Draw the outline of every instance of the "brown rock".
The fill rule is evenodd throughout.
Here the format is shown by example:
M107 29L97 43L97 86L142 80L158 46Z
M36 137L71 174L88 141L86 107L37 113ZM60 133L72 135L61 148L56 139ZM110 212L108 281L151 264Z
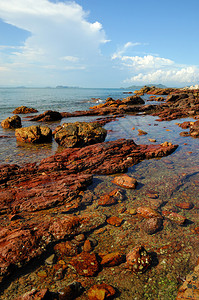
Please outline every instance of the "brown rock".
M11 113L16 114L22 114L35 113L39 111L33 108L29 108L25 106L21 106L19 107L18 107Z
M176 223L180 225L184 225L184 224L186 221L187 220L186 217L183 216L175 212L173 212L163 211L162 214L167 218Z
M135 178L131 177L126 174L123 175L119 176L118 176L114 178L112 182L117 185L124 188L131 189L135 189L137 184L137 182Z
M195 300L199 299L198 295L199 287L199 265L197 265L194 270L189 274L186 276L186 280L184 281L182 285L179 289L176 300L180 300L191 299Z
M107 223L116 227L119 227L123 221L124 220L120 218L115 216L113 216L107 219Z
M84 243L83 247L83 251L87 252L91 252L92 250L92 245L91 241L87 239Z
M31 127L26 127L18 129L16 129L15 134L17 140L21 142L30 143L44 143L51 142L52 140L52 133L51 129L46 126L29 126Z
M124 262L124 256L122 255L118 252L114 252L103 256L102 258L101 265L107 267L115 266L120 264Z
M29 120L32 121L49 122L61 120L62 118L62 117L61 113L60 113L56 111L49 110L39 115L34 117L31 119Z
M146 135L148 133L140 129L138 129L138 135Z
M53 299L52 295L49 291L48 289L43 289L39 291L35 289L30 290L32 291L27 292L23 295L15 299L16 300L34 300L32 299L39 300L48 300Z
M82 252L71 260L70 263L75 269L78 274L86 277L95 276L96 274L99 270L99 264L95 253L91 254L87 252Z
M100 197L99 202L98 200L98 205L103 206L107 206L115 204L119 201L121 202L122 201L124 197L122 191L123 190L115 189L113 191L108 194L106 194Z
M105 139L107 132L104 128L103 128L97 123L76 122L74 123L64 123L60 129L56 131L55 136L54 136L56 141L59 145L71 148L72 147L82 147L93 144L103 142Z
M116 292L114 288L111 286L105 283L103 283L101 284L95 285L90 288L88 292L88 299L91 300L101 300L106 299L115 295Z
M150 254L147 252L143 246L138 246L134 248L127 254L126 258L127 264L131 270L135 273L142 273L146 271L151 265L152 261Z
M73 300L77 298L79 296L80 296L83 291L83 288L80 282L75 281L65 287L61 290L59 292L59 300Z
M75 256L77 255L79 251L78 250L78 246L70 241L65 241L67 242L62 242L54 246L54 250L60 254L62 255L63 254L70 257Z
M163 222L162 218L152 217L153 218L146 219L145 218L141 224L141 229L148 234L150 234L150 235L155 233L161 229L162 227Z
M180 202L182 203L177 203L176 206L182 209L189 210L193 208L194 206L195 205L191 202Z
M138 207L137 209L137 213L143 217L144 218L157 218L161 219L162 217L158 212L153 209L149 207Z
M21 122L21 118L17 115L13 115L15 116L9 117L1 122L1 126L5 129L9 129L20 128L22 127Z

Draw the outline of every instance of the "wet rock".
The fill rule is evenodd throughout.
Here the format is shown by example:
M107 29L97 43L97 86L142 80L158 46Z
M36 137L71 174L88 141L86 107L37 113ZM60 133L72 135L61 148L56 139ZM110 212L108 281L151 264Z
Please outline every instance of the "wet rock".
M107 254L102 257L101 265L106 267L110 267L118 265L124 262L124 255L122 255L122 254L118 252L115 252Z
M134 95L132 96L130 96L122 100L123 104L132 105L145 104L145 102L141 97Z
M98 273L100 266L95 253L91 254L87 252L82 252L71 260L70 263L75 269L78 274L87 277L94 276Z
M194 206L195 205L191 202L180 202L182 203L177 203L176 206L182 209L189 210L193 208Z
M93 144L103 142L105 139L107 133L108 132L97 123L76 122L74 123L64 123L60 129L58 129L54 136L56 142L60 145L66 147L82 147Z
M143 217L144 218L157 218L162 219L162 216L155 210L149 207L148 207L142 206L144 207L138 207L137 209L137 213Z
M195 122L191 122L190 125L190 135L193 137L198 138L199 136L199 120Z
M64 288L59 291L59 300L73 300L82 294L83 290L84 290L80 282L75 281L71 283Z
M184 224L186 221L187 220L186 217L183 216L175 212L173 212L163 211L162 213L165 217L178 224L179 225L184 225Z
M15 134L17 140L21 142L30 143L47 143L52 141L52 133L51 129L46 126L28 126L30 127L19 128L21 129L16 129Z
M11 129L20 128L22 127L21 123L21 119L18 115L14 115L14 116L6 118L6 119L1 122L1 126L5 129Z
M194 299L198 299L199 283L199 265L197 265L194 270L189 274L186 277L186 279L181 286L178 291L178 293L176 299L177 300Z
M98 205L103 206L107 206L115 204L119 201L121 202L124 198L124 196L122 190L116 189L114 190L108 194L106 194L100 197L99 202L98 200Z
M16 114L24 114L35 113L39 111L33 108L29 108L25 106L21 106L19 107L18 107L11 113Z
M39 300L53 300L53 296L52 295L49 291L48 289L43 289L39 291L35 289L30 290L32 291L27 292L23 295L17 298L14 299L17 300L34 300L32 299Z
M127 254L126 259L128 267L135 273L143 273L151 266L152 260L151 255L147 252L143 246L138 246L134 248Z
M30 121L34 121L47 122L57 121L62 119L62 117L61 113L60 113L56 111L49 110L45 112L30 119Z
M142 230L148 234L151 235L157 232L162 228L163 222L162 218L153 217L148 219L143 220L140 226L141 226L141 230Z
M148 133L140 129L138 129L138 135L146 135Z
M126 174L123 175L119 176L118 176L114 178L112 182L117 185L124 188L131 189L135 189L137 185L137 180L135 178L131 177Z
M100 283L102 284L95 285L91 287L88 291L88 299L91 300L102 300L107 299L114 296L116 292L114 288L111 286L105 283Z
M107 223L116 227L118 227L122 224L123 220L123 219L120 218L115 216L113 216L107 219Z
M65 241L67 242L62 242L54 246L54 250L60 254L62 255L64 254L66 256L72 257L77 255L79 252L78 245L73 243L70 241Z
M91 241L87 239L84 243L83 247L83 251L87 252L91 252L92 250L92 245Z

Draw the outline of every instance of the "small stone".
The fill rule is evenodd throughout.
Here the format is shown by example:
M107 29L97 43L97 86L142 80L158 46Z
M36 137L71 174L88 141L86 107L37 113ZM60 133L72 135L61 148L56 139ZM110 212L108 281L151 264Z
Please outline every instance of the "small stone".
M162 217L158 212L153 209L149 207L138 207L137 209L137 213L141 215L144 218L151 218L155 217L158 218L162 218Z
M45 289L39 290L39 291L35 289L31 289L33 290L27 292L21 296L20 295L17 299L16 297L15 300L33 300L31 299L40 300L53 299L52 295L47 288Z
M76 271L79 275L86 276L94 276L99 270L99 264L97 260L96 254L91 254L87 252L82 252L71 260L70 263L76 270Z
M56 259L56 258L55 254L52 254L52 255L48 257L45 261L45 263L49 265L53 265L55 263Z
M124 220L120 218L115 216L113 216L107 219L107 223L116 227L119 227L123 221Z
M162 227L163 222L162 218L151 218L147 219L144 219L142 223L141 224L141 229L148 234L151 235L155 233L161 229Z
M54 250L59 253L62 254L63 254L70 257L75 256L79 253L78 248L78 246L70 241L65 241L67 242L62 242L54 246Z
M73 281L75 282L71 283L61 290L59 292L59 300L71 300L76 299L76 297L80 296L83 291L83 288L80 282Z
M186 217L183 216L175 212L173 212L163 211L162 214L167 218L176 223L180 225L184 225L185 221L187 220Z
M92 246L91 241L87 239L84 243L83 247L83 251L87 252L91 252L92 250Z
M182 209L189 210L193 208L194 206L195 205L191 202L180 202L182 203L177 203L176 206Z
M138 246L134 248L127 254L126 258L127 264L131 270L135 273L143 273L151 266L152 260L151 256L150 255L145 249L143 246Z
M131 177L126 174L123 174L123 175L115 177L112 182L115 184L124 188L131 189L135 189L137 185L137 180L135 178Z
M124 259L123 255L122 255L118 252L112 252L114 253L110 253L102 257L101 265L103 266L110 267L118 265L122 263L123 261L124 263Z
M46 271L44 270L40 270L37 274L38 276L42 278L46 278L48 276Z
M108 194L106 194L100 197L98 204L98 205L103 206L107 206L115 204L119 201L122 201L124 197L122 191L120 189L116 189L114 190Z
M114 296L116 292L114 288L111 286L105 283L103 283L101 284L92 286L89 290L88 293L88 299L91 300L101 300Z
M151 142L156 142L156 139L149 138L148 140Z
M147 132L144 131L140 129L138 129L138 133L139 131L138 135L147 135Z

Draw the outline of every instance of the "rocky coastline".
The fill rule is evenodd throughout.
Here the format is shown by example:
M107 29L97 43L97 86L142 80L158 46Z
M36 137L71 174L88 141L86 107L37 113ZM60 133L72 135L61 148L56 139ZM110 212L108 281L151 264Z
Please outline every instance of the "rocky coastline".
M166 290L171 284L171 299L187 299L191 294L194 298L194 288L183 282L184 289L179 287L183 284L180 278L188 273L188 269L195 267L198 252L188 247L192 242L196 248L199 244L197 236L199 232L198 227L194 225L191 228L192 235L188 242L188 246L175 236L185 228L189 231L189 218L178 210L166 205L165 196L151 188L142 199L148 198L148 202L141 199L134 207L135 198L141 187L139 179L127 174L128 169L145 160L153 159L158 160L175 152L178 146L167 141L160 144L140 145L129 139L122 139L106 142L106 131L104 125L126 115L148 115L157 116L157 122L176 120L190 116L194 121L178 124L183 129L190 129L184 136L199 138L199 90L162 89L151 87L145 87L122 100L109 98L103 103L92 107L87 111L65 112L57 112L49 110L41 114L33 115L36 110L23 107L14 111L15 117L11 117L1 122L2 127L15 129L16 140L26 143L36 143L51 142L53 137L62 148L58 153L39 161L22 165L12 164L0 165L0 218L1 222L0 239L0 299L91 299L127 299L131 293L137 299L149 299L153 293L157 296L155 288L159 275ZM45 124L52 124L58 120L81 116L94 116L99 117L93 122L63 123L52 130ZM175 204L184 211L196 210L193 214L197 217L197 205L189 200ZM167 190L167 199L171 196L189 174L178 176L172 188ZM39 123L28 128L22 127L21 119L17 114L32 113L26 119ZM197 266L190 283L199 287L199 274ZM143 100L142 95L149 95L157 104L149 105ZM171 277L163 261L168 261L168 268L176 267ZM109 182L107 190L103 190L103 181ZM149 283L154 279L153 288L149 288ZM167 244L161 244L161 237L165 240ZM158 243L152 247L153 239ZM140 131L140 135L148 133Z

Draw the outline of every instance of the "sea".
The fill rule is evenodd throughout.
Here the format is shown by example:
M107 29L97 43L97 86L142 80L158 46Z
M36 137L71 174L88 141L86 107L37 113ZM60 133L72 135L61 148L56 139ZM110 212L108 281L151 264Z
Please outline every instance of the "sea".
M169 156L158 159L145 160L136 165L129 168L127 173L138 181L138 187L134 190L125 190L126 199L125 203L121 203L124 213L114 212L124 219L124 228L132 228L132 236L128 238L134 245L145 244L148 250L160 248L168 252L158 255L158 265L145 275L150 277L151 285L144 283L138 287L151 295L158 286L157 299L174 299L179 285L178 278L182 274L188 274L195 266L199 255L198 238L198 231L194 230L199 227L199 139L190 137L180 137L180 132L185 131L177 125L186 121L196 121L191 118L186 118L170 121L159 122L157 117L141 114L136 116L130 115L119 117L114 121L106 124L107 133L106 142L122 138L133 139L136 144L149 144L153 143L160 144L166 141L178 145L177 150ZM116 99L122 99L128 96L127 92L133 92L132 90L114 89L51 88L0 88L0 122L6 118L13 115L13 109L23 105L37 109L39 114L49 110L63 112L70 112L89 109L90 107L103 102L109 97ZM0 125L0 164L17 164L21 166L27 163L34 162L39 163L42 159L54 154L60 149L54 140L48 144L34 145L17 143L14 130L5 130ZM140 222L136 223L134 215L129 219L128 211L134 210L140 206L154 207L158 210L178 213L188 219L184 226L169 222L165 217L163 230L152 236L144 234L139 229ZM112 176L94 176L92 185L87 188L99 196L116 188L112 182ZM94 120L100 117L95 116L91 117L65 118L60 121L46 124L53 130L59 125L65 122L86 121ZM118 237L111 228L111 242L123 244L119 237L123 229L119 229ZM190 202L194 205L191 210L179 209L176 204ZM28 121L25 115L21 115L23 127L41 124ZM147 94L143 97L147 104L153 103ZM148 133L142 136L138 136L138 128ZM156 194L155 198L149 198L150 194ZM120 299L130 299L128 295ZM151 143L151 139L156 140ZM154 299L150 297L145 299Z

